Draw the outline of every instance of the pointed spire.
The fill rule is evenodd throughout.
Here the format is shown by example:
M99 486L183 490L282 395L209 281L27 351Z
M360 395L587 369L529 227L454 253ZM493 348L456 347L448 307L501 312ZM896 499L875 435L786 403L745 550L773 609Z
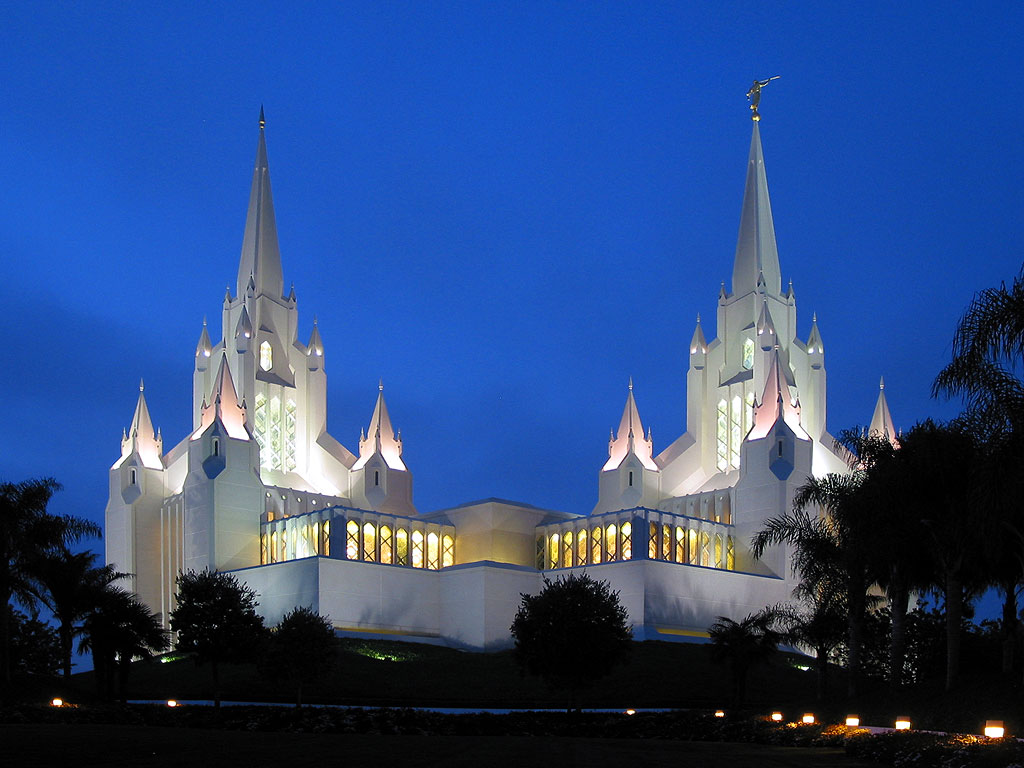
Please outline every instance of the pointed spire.
M204 396L200 425L191 436L191 440L197 440L215 421L220 423L229 437L238 439L247 440L249 435L246 425L246 412L244 404L240 404L227 361L227 354L221 356L213 392L213 402L208 404Z
M365 433L361 432L359 447L359 457L353 466L353 470L361 469L374 455L380 454L390 469L408 471L401 457L402 447L401 440L396 437L383 395L383 384L381 379L378 384L378 396L369 425Z
M781 418L799 439L810 439L800 422L800 403L792 401L786 380L788 377L783 374L778 345L776 343L772 356L771 363L763 392L760 401L754 405L753 426L745 439L752 440L764 438Z
M235 340L241 339L239 346L244 345L248 339L253 338L253 327L246 307L243 306L242 311L235 329Z
M823 343L817 323L816 312L812 317L812 326L807 343L807 350L809 354L814 354L819 355L823 354Z
M618 468L628 455L635 454L646 469L658 471L657 465L653 459L653 446L649 435L645 439L643 427L633 393L633 382L630 376L626 402L618 431L609 442L609 458L602 469L604 471Z
M897 445L897 439L898 433L895 427L887 402L883 376L879 384L879 393L872 419L868 431L869 436L884 438L890 441L893 445Z
M690 355L704 355L707 351L707 345L705 337L702 330L700 315L698 313L694 332L690 344Z
M756 326L756 331L761 340L762 348L766 350L772 348L775 344L775 338L777 334L769 308L766 300L764 300Z
M266 294L276 298L283 298L283 279L272 197L264 131L265 122L261 106L259 137L238 273L238 294L244 295L249 276L253 277L255 294Z
M143 466L150 468L162 469L162 438L157 435L154 429L144 394L144 382L140 379L138 399L131 423L127 430L123 430L121 453L121 458L114 466L119 466L123 461L134 453L139 455Z
M307 346L307 355L311 357L323 358L324 348L316 319L314 319L313 327L309 342Z
M763 280L766 291L773 295L781 294L781 276L758 123L754 122L737 246L735 255L732 285L732 295L742 295L757 289L758 283Z
M206 359L210 358L212 353L212 344L208 333L206 317L203 320L203 325L200 338L196 350L196 356L200 363L204 363Z

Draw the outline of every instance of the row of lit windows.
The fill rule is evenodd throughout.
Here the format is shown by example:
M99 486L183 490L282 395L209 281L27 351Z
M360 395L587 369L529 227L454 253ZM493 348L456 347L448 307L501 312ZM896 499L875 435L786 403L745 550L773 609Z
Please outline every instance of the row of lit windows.
M263 469L290 471L296 469L296 438L297 422L296 403L290 398L282 404L281 398L276 395L269 399L262 393L258 393L255 398L254 433L260 448L260 462Z
M596 526L589 529L557 531L537 537L536 564L539 570L572 567L629 560L633 559L633 524L627 520L619 525L612 523L606 526ZM735 570L735 538L681 526L650 522L649 526L648 547L648 558L671 562Z
M730 402L724 399L720 400L717 407L716 430L716 465L719 471L725 471L731 467L737 469L740 465L740 450L743 440L752 427L754 396L752 392L747 392L745 399L736 394Z
M344 530L345 540L343 554L345 559L435 570L455 564L455 538L450 534L441 534L431 531L425 534L421 531L370 522L360 523L355 520L347 520ZM275 530L261 535L261 565L317 555L331 557L331 520L319 523L295 525L283 530Z

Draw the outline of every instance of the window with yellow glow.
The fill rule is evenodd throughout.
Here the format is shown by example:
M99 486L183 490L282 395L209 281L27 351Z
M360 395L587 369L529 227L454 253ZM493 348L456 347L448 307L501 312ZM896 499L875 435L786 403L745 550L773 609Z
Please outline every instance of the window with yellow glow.
M346 558L350 560L357 560L359 556L359 524L353 520L349 520L346 525Z
M255 398L254 419L254 435L259 446L261 467L270 468L270 462L266 438L267 420L267 398L261 393L257 393Z
M268 538L265 533L260 536L261 544L261 559L260 561L261 565L267 564L269 556L268 545Z
M591 556L590 560L592 564L600 564L602 561L602 527L596 527L592 529L591 540Z
M375 526L368 522L363 525L363 554L362 559L369 562L376 562L376 531Z
M723 557L723 541L720 534L716 534L714 541L714 555L715 557L714 564L716 568L722 568L724 564Z
M701 537L701 548L700 557L701 559L700 564L703 566L710 566L710 535L706 532L702 532Z
M617 529L615 524L609 524L606 529L606 537L605 546L608 562L614 562L617 558Z
M659 555L658 548L658 524L651 522L649 526L648 559L658 559Z
M273 365L273 358L272 347L268 341L263 341L260 346L260 368L264 371L269 371Z
M675 532L675 562L680 563L687 563L686 548L686 529L676 525Z
M729 570L735 570L735 539L730 535L727 539L726 562L726 568Z
M285 405L285 451L284 463L286 471L290 471L294 470L297 464L296 459L296 432L297 428L296 411L296 405L294 401L289 399Z
M632 540L631 533L632 527L630 522L624 522L621 526L621 560L630 560L632 553Z
M586 529L581 530L577 531L576 535L577 547L576 545L577 557L577 563L580 565L587 565L587 548L588 534Z
M390 527L383 524L380 528L380 562L384 564L393 564L393 554L392 531Z
M560 557L560 535L557 533L553 533L549 538L549 551L548 568L555 568L559 567Z
M277 532L272 532L270 538L270 551L269 549L270 562L277 562L278 544Z
M412 555L411 559L413 568L424 568L424 557L423 534L419 531L413 531L411 536L412 546Z
M268 434L269 456L269 467L274 470L280 470L282 466L281 456L282 448L282 433L281 400L276 395L270 399L268 415Z
M694 529L691 528L688 532L688 560L690 564L697 564L699 559L698 532Z
M716 465L719 471L726 471L728 467L729 454L728 437L728 406L726 400L721 400L718 405L717 412L717 416Z
M286 530L279 531L279 553L278 557L279 561L285 561L287 559L287 539Z
M662 559L670 561L672 560L672 530L670 525L664 524L662 526L661 550L662 554Z
M742 431L743 406L741 397L737 395L732 399L731 415L730 438L730 464L737 469L740 465L740 448L744 435Z
M408 535L407 530L403 528L399 528L395 535L395 547L396 551L395 564L400 565L409 565L408 546Z
M309 528L307 524L303 524L299 532L298 537L296 553L296 557L301 558L308 557L310 553L309 534Z
M442 537L442 550L441 561L442 567L449 567L455 564L455 552L454 554L455 542L454 537L447 534Z
M439 568L439 538L436 533L430 532L427 536L427 569L436 570Z
M322 525L323 537L323 544L322 551L324 556L330 556L330 521L324 521Z
M572 560L573 554L573 533L571 530L564 532L562 539L562 567L571 567L573 564Z

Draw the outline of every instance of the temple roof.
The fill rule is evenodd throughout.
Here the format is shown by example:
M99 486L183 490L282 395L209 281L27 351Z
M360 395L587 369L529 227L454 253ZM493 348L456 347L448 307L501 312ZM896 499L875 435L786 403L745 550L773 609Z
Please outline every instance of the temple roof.
M261 106L258 144L247 214L237 281L239 296L243 296L252 277L255 295L265 294L277 299L283 298L283 279L271 188L265 140L263 111Z
M755 290L762 279L767 292L773 295L781 295L781 275L758 123L754 121L737 246L735 256L732 283L732 295L743 295Z

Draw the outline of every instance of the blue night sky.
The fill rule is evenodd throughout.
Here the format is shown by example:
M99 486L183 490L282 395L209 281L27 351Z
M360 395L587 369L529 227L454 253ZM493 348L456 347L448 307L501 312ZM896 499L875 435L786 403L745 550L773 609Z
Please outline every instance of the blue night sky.
M802 339L816 310L825 345L831 431L869 422L882 374L897 425L954 415L958 405L930 399L931 379L947 359L955 323L975 291L1016 275L1021 267L1020 41L1024 38L1023 4L857 3L848 7L755 3L349 3L296 10L292 3L159 9L143 3L8 3L0 36L0 178L0 297L8 361L0 370L0 478L14 480L52 474L66 486L51 509L102 521L110 467L144 376L149 407L170 448L189 431L193 355L205 314L217 341L225 286L234 286L262 103L266 107L268 148L285 281L296 286L303 343L318 315L329 375L329 430L352 450L369 419L380 377L415 480L414 500L422 512L492 495L573 512L588 512L596 500L598 475L632 375L640 411L659 452L684 430L687 347L699 311L712 338L719 282L730 280L751 127L745 94L753 78L781 75L762 95L762 134L784 281L794 281Z

